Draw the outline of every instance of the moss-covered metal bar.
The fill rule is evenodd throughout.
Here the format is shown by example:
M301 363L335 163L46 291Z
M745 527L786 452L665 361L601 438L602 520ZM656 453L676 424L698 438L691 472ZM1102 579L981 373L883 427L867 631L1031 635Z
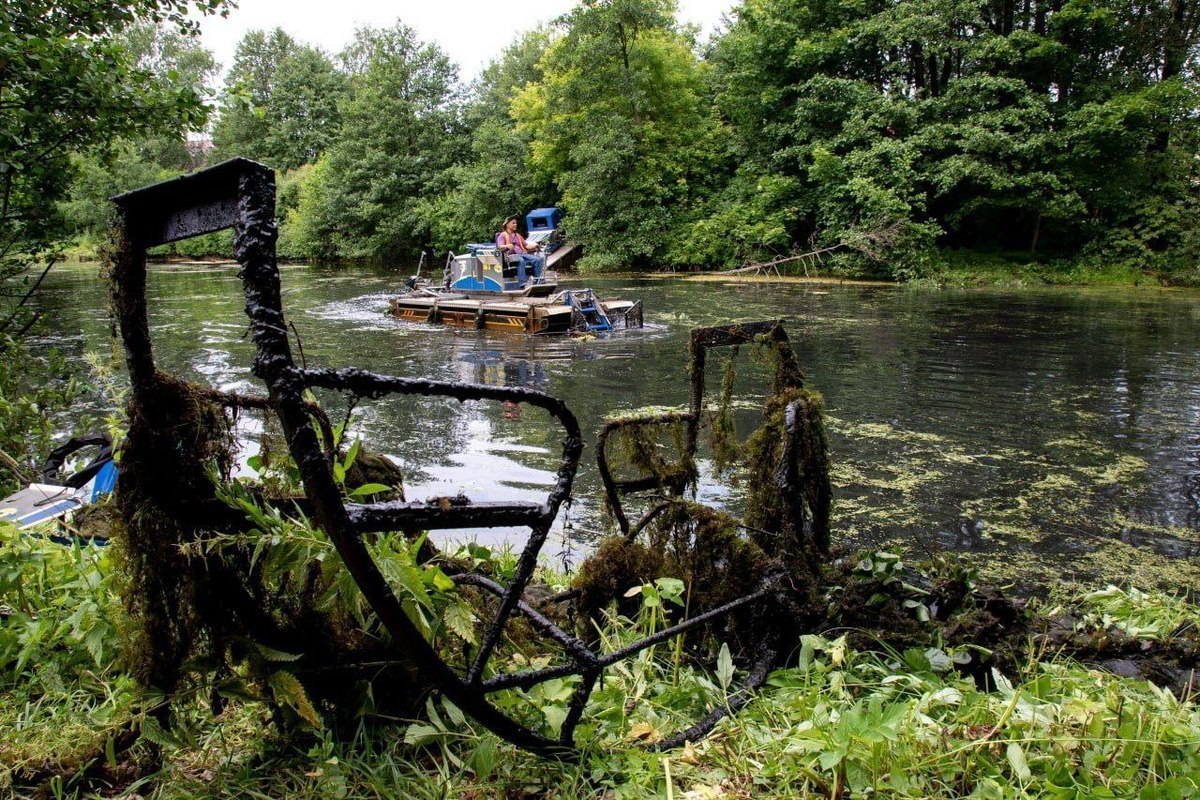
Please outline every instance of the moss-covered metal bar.
M577 755L575 733L603 670L654 645L702 629L721 618L782 595L779 572L766 573L741 596L702 611L606 655L524 601L543 544L562 504L569 501L583 446L578 421L562 401L534 390L379 375L358 368L310 369L297 366L292 356L275 255L275 176L268 167L237 158L207 170L113 198L120 209L121 239L114 262L114 293L132 384L130 436L134 453L146 463L170 463L183 453L190 461L178 468L188 481L189 506L163 496L181 486L179 478L130 486L126 518L137 525L140 503L175 515L178 525L195 510L206 509L204 521L229 519L212 511L214 496L201 462L207 438L182 452L170 436L169 410L155 411L163 398L190 398L228 408L249 407L276 414L304 488L303 510L324 531L392 641L409 676L438 691L497 735L530 751L567 759ZM457 401L519 402L544 410L562 429L562 451L554 485L542 502L349 502L333 474L330 424L305 393L318 387L366 398L445 397ZM161 243L233 226L247 314L256 350L252 372L267 386L267 398L249 398L191 385L159 372L155 364L146 308L146 250ZM470 570L453 575L457 587L473 587L498 599L464 671L451 667L409 618L368 548L368 534L385 532L523 525L530 532L509 582ZM700 329L692 334L691 411L625 421L625 427L675 422L686 426L685 462L670 473L631 481L613 479L603 452L616 423L602 432L598 460L601 476L623 533L634 537L664 510L689 507L668 501L631 527L620 506L620 494L651 488L679 497L695 478L694 454L703 408L705 352L711 348L766 339L786 346L786 336L777 322ZM488 698L497 691L531 687L549 678L580 675L560 733L552 739L503 711ZM569 663L516 673L495 673L492 656L514 616L562 650ZM755 646L746 683L728 701L691 726L652 746L659 749L699 738L749 699L776 661L779 637L767 634ZM804 415L789 410L787 459L804 451ZM788 386L800 386L794 351L780 346L776 378ZM162 566L156 574L152 528L140 540L146 548L144 573L163 583L170 577ZM800 471L785 464L779 479L785 492L801 483ZM178 644L178 634L164 634L151 644L168 648ZM252 618L252 597L232 598Z

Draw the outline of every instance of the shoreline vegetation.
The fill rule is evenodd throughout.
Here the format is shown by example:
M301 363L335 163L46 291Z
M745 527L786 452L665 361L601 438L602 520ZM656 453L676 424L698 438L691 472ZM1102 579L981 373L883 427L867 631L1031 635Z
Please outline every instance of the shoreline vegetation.
M585 247L581 268L586 273L726 270L764 261L818 253L821 272L845 277L955 285L1140 284L1200 285L1200 124L1195 66L1200 32L1200 0L1171 0L1145 8L1104 0L1032 0L1028 4L901 0L872 5L812 0L743 0L707 41L679 21L671 0L607 0L579 5L544 27L522 33L471 82L443 50L405 25L360 29L338 54L297 40L281 29L252 31L242 39L204 127L150 135L126 135L70 157L51 205L59 233L81 253L105 241L111 195L241 155L277 169L278 255L289 262L415 264L419 255L491 239L505 216L548 204L563 207L569 236ZM174 91L197 91L213 82L217 69L202 41L143 24L123 31L118 43ZM177 244L171 252L190 257L232 251L224 232Z
M674 269L667 267L650 271L615 271L603 273L604 277L632 277L652 279L679 279L699 282L798 283L858 285L905 285L946 288L986 288L1009 289L1049 287L1200 290L1200 281L1186 277L1150 273L1129 265L1098 265L1084 261L1067 262L1035 260L1024 254L1013 255L950 251L937 253L929 258L925 276L906 279L824 273L810 269L807 274L797 267L780 269L780 274L731 273L728 269ZM151 257L148 263L162 265L232 265L237 263L229 256L218 253L201 253L196 255L166 254ZM100 264L103 260L99 250L75 247L67 250L62 264ZM309 260L279 258L280 265L297 266L313 265ZM398 274L409 274L416 265L390 267ZM559 274L567 278L585 277L588 273L571 271ZM349 265L363 262L342 262Z
M122 545L64 547L0 524L0 591L4 621L0 650L0 789L16 797L387 797L552 799L677 797L688 800L812 797L971 798L1189 798L1200 792L1200 714L1195 703L1199 608L1185 597L1113 586L1091 592L1059 587L1050 600L1015 605L976 580L960 560L907 565L895 553L867 552L840 559L828 575L829 626L801 635L788 666L774 672L755 700L702 741L660 754L644 750L702 707L722 702L740 669L735 662L714 674L673 657L670 648L651 650L605 679L585 717L595 739L578 763L539 760L492 736L436 693L409 720L375 713L368 699L350 727L321 718L292 674L303 666L296 655L267 648L211 685L203 660L186 666L169 727L164 722L161 697L132 680L121 581ZM668 598L657 581L642 588L642 606L605 619L602 634L614 644L655 629ZM525 696L552 727L571 692L567 685ZM516 556L470 546L471 558L493 559L500 571ZM573 578L546 568L537 581L561 589ZM936 609L956 597L969 601L956 612ZM278 553L266 556L265 569L286 569ZM1176 665L1153 660L1159 651L1176 652ZM310 530L306 547L329 547ZM942 623L926 625L931 604Z

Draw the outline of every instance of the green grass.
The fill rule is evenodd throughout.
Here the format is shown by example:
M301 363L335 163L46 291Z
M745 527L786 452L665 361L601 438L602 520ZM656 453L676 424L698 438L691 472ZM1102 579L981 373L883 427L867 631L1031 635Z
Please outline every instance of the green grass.
M147 721L145 710L158 703L122 671L119 655L120 610L106 550L66 548L0 528L0 720L0 796L188 798L192 797L599 798L791 798L795 797L978 798L1200 797L1200 713L1193 699L1180 700L1146 682L1119 678L1050 653L1028 659L1008 677L994 674L995 690L982 691L952 668L973 651L945 652L935 647L898 653L855 651L842 630L804 637L795 644L795 667L775 672L758 698L701 742L660 755L641 749L724 699L740 677L679 664L671 646L662 646L609 671L582 724L592 745L577 764L543 761L498 740L442 699L430 699L423 720L368 720L339 738L327 729L279 731L263 701L232 702L213 718L205 683L177 707L178 724L168 733ZM1114 627L1147 639L1162 638L1200 619L1198 608L1183 597L1113 587L1081 596L1073 607L1082 627ZM642 592L651 602L635 620L613 619L605 630L611 646L661 622L661 603L676 587L658 586ZM569 682L507 699L540 714L551 730ZM144 739L126 754L105 746L108 739L140 726ZM30 772L39 773L39 788L20 784ZM160 749L161 763L148 770L151 749Z
M647 753L635 746L658 735L653 725L632 725L626 738L589 754L578 765L543 762L499 741L464 720L453 722L443 715L445 730L419 747L398 728L363 729L349 742L337 744L328 735L300 748L267 737L245 718L250 708L205 731L194 746L172 751L170 764L157 779L156 797L548 797L680 798L751 797L1174 797L1194 796L1200 776L1200 718L1193 703L1181 703L1149 684L1128 682L1055 659L1028 663L1017 680L989 693L932 665L942 662L913 652L895 660L845 649L843 641L814 638L811 660L804 666L776 672L759 699L706 740L666 754ZM651 717L679 700L661 684L644 697Z
M1106 261L1096 258L1052 259L1021 252L992 253L960 250L939 250L932 257L925 276L914 282L921 284L962 287L1030 287L1051 285L1111 287L1164 286L1163 278L1126 261Z

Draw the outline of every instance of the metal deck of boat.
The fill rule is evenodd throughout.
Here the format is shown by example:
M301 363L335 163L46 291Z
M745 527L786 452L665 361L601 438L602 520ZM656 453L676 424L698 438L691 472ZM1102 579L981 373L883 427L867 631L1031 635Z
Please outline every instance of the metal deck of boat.
M557 290L557 284L539 284L520 291L492 292L435 292L413 293L390 300L391 313L398 318L410 321L448 324L481 329L538 334L566 333L572 329L574 320L571 306L552 299ZM636 301L614 300L602 302L609 315L622 316L637 306Z

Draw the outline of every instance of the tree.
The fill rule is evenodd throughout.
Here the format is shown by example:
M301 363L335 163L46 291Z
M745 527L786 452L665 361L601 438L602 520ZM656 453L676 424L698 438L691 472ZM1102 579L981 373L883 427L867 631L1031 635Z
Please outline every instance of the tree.
M512 116L512 104L526 84L543 79L540 62L552 39L550 30L538 29L523 35L486 68L472 91L472 97L463 110L464 125L472 131L469 159L452 167L448 179L452 188L438 199L431 211L434 243L439 250L459 246L463 241L488 239L498 230L505 217L538 206L554 204L559 199L552 181L530 170L527 163L531 154L529 133L518 128Z
M223 12L226 0L132 0L120 3L97 0L11 0L0 6L0 302L0 348L5 366L0 372L0 433L0 489L11 487L14 478L25 478L20 466L36 459L51 431L52 399L61 403L68 394L46 393L52 379L62 375L52 362L32 357L18 345L24 333L37 320L26 311L25 301L41 280L25 273L36 264L44 275L67 231L60 205L80 168L80 158L102 153L120 138L182 131L203 124L206 109L194 88L163 83L136 56L119 34L140 22L169 25L185 36L196 33L196 23L186 16L191 7L203 14Z
M565 33L548 48L542 64L543 78L526 86L513 106L513 113L531 139L531 162L538 173L557 182L570 217L571 233L588 247L585 265L595 269L648 266L663 259L668 233L711 180L715 122L705 101L703 76L692 49L694 42L674 24L675 5L669 0L593 0L583 3L559 22Z
M310 243L321 246L321 255L392 262L415 257L430 240L432 199L444 193L449 185L449 168L462 159L467 141L461 118L461 101L456 68L439 47L419 41L411 28L399 24L387 29L361 28L341 59L351 77L351 95L342 108L343 125L339 137L311 175L310 184L301 191L297 225L321 239Z
M719 108L735 130L744 155L741 170L752 175L792 178L794 195L783 200L799 212L788 224L794 242L815 235L827 243L883 214L905 222L910 253L928 249L933 233L944 246L1013 248L1069 254L1106 237L1114 225L1127 226L1132 198L1163 192L1165 175L1190 173L1169 142L1191 140L1195 119L1187 111L1192 76L1186 64L1196 49L1199 2L1131 3L1121 0L992 0L980 3L957 0L895 0L865 4L834 0L747 0L714 51ZM1186 182L1175 181L1169 191L1187 193Z
M107 232L112 212L109 198L116 194L172 177L200 166L201 155L185 136L201 126L195 123L190 131L178 129L121 139L100 151L75 156L77 172L68 197L61 206L70 233L78 239L90 240L98 246ZM164 91L189 92L206 99L217 66L213 56L196 38L184 35L172 27L142 22L122 32L119 39L139 68L149 72Z
M138 21L167 22L186 34L195 33L195 23L185 17L190 4L181 0L137 0L121 3L86 0L13 0L0 7L0 129L0 261L9 273L24 268L52 248L62 235L63 220L55 206L69 188L75 170L71 156L102 151L120 137L184 129L204 123L205 108L193 88L166 85L139 63L118 35ZM225 0L202 0L194 5L203 14L222 10Z
M226 83L218 119L213 131L214 151L220 159L242 156L260 160L282 170L293 169L316 160L335 139L340 125L339 105L348 88L346 76L339 72L330 58L317 48L299 44L280 28L267 33L251 30L239 43Z

